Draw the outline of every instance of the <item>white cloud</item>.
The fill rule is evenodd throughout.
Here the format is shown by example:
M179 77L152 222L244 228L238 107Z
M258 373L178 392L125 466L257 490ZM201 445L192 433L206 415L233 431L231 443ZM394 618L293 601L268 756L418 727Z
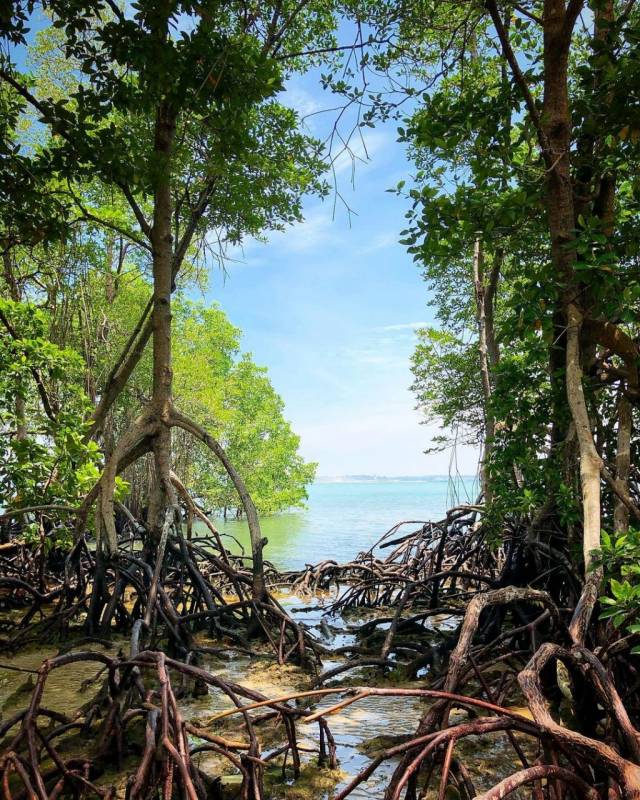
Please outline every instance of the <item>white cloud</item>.
M254 266L267 263L265 258L266 248L277 248L279 253L302 253L340 243L343 237L340 227L332 217L329 206L321 205L307 212L303 221L287 227L282 231L269 232L266 242L256 239L248 239L240 245L228 248L225 254L228 264L232 266L237 265ZM272 261L274 256L269 253Z
M307 213L303 222L295 225L282 232L274 233L270 238L270 244L277 245L280 250L295 253L309 252L320 247L325 247L333 241L337 243L341 237L334 220L332 218L328 208L323 205Z
M414 321L416 322L397 323L379 326L364 330L353 344L342 349L339 354L339 358L348 360L357 366L375 366L382 369L388 380L392 371L398 377L403 374L406 382L410 382L410 360L416 341L415 332L420 328L429 324L425 321Z
M416 321L418 322L401 323L383 326L376 328L376 330L389 332L394 331L416 330L423 327L427 326L429 323L425 321Z
M324 107L310 92L300 87L293 86L289 86L284 93L283 98L283 102L298 113L302 119L308 122L305 118L322 111Z
M360 253L368 255L378 252L387 248L397 246L398 242L398 235L397 231L392 231L394 232L382 233L377 235L367 244L361 248Z

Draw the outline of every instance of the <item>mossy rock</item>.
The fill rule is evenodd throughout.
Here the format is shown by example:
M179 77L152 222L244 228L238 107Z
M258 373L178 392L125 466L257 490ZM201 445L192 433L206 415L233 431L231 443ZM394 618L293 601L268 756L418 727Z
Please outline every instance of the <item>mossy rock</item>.
M280 769L267 772L265 776L265 796L272 800L316 800L333 795L336 786L348 776L340 769L330 769L326 767L319 767L313 763L302 766L300 776L296 779L287 779L283 781Z

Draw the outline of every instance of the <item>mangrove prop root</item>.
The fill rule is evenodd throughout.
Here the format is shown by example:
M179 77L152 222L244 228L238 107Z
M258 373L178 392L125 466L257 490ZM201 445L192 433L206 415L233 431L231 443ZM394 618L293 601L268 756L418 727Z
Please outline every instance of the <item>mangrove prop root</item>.
M445 797L449 783L470 800L477 794L456 751L457 741L472 736L504 735L524 768L477 797L500 798L528 788L534 800L640 798L639 681L637 669L629 658L630 641L598 648L594 622L602 572L591 570L582 583L567 557L560 529L537 542L525 524L506 520L502 548L489 547L479 506L454 508L441 523L403 522L389 530L375 546L344 565L328 560L288 576L293 587L302 593L323 592L332 594L326 615L376 608L383 612L353 628L357 640L335 652L348 658L318 677L318 686L356 669L404 670L409 678L423 672L435 690L413 738L377 756L334 800L344 800L385 761L400 759L386 788L385 800L424 797L435 767L439 772L438 798ZM495 718L451 724L449 716L461 692L470 700L485 697ZM318 720L366 699L375 690L364 687L311 717ZM558 697L568 697L573 723L559 722ZM445 646L441 665L436 664L433 641L439 635ZM509 705L525 706L531 719L508 713ZM438 631L431 621L448 618L448 629ZM568 685L560 680L561 673L568 675Z
M300 773L300 759L295 720L311 715L309 711L288 703L289 697L271 700L256 692L221 678L199 667L168 657L164 652L144 650L138 653L133 645L130 658L118 658L91 651L72 652L45 661L39 671L28 707L1 725L0 783L6 797L26 796L46 800L69 793L90 797L110 798L115 796L115 787L97 785L96 780L107 765L121 766L137 737L131 726L142 719L144 733L141 743L134 748L140 754L137 766L127 779L126 798L171 797L174 790L190 800L204 800L212 779L201 772L194 761L194 754L210 751L223 756L242 776L241 797L262 797L262 775L265 765L278 755L291 755L295 777ZM203 682L213 691L225 696L236 707L243 721L242 735L226 736L211 729L211 721L203 728L184 721L179 709L171 674ZM77 663L94 664L105 672L105 692L99 693L88 705L70 716L52 713L42 705L48 679L52 672ZM265 722L252 718L248 711L266 704L281 721L286 743L271 753L263 753L257 728ZM325 720L319 720L318 762L336 768L335 743ZM91 744L81 760L72 754L71 733L80 733Z
M397 764L386 789L387 800L425 796L435 776L435 793L442 800L452 785L463 800L497 798L527 790L535 800L640 798L639 673L629 652L636 639L602 641L596 625L600 575L592 571L583 583L570 565L560 531L536 542L525 522L506 519L502 547L491 546L480 506L461 506L436 523L407 521L394 526L370 549L344 565L328 560L282 575L267 564L264 576L271 587L284 584L300 594L317 593L326 613L320 628L326 641L330 616L376 611L350 628L354 640L333 649L292 618L270 593L256 593L251 559L225 550L221 536L173 476L175 490L188 514L203 521L208 535L184 539L174 512L162 555L150 547L143 526L128 518L119 534L117 558L101 562L83 536L56 566L39 551L18 546L0 553L0 602L13 613L2 623L6 646L14 648L42 636L58 637L79 629L78 620L84 616L91 622L84 634L95 640L115 631L131 631L132 645L128 660L94 653L65 654L44 663L28 708L2 723L2 787L41 799L67 792L108 797L111 790L95 782L101 767L108 759L124 760L132 724L141 725L138 763L128 780L128 797L166 795L174 791L189 799L205 797L210 778L199 770L193 757L207 751L220 755L242 776L242 797L262 798L265 765L279 756L298 775L304 750L297 742L296 724L319 725L318 763L336 764L336 746L326 721L335 713L376 695L424 698L428 705L413 736L376 756L334 799L344 800L387 760ZM202 628L242 652L254 654L251 641L258 634L278 664L291 659L317 667L323 655L340 658L339 663L316 677L318 687L354 669L395 670L410 678L423 677L429 688L336 687L271 698L221 679L198 666L195 633ZM79 716L57 717L41 703L48 674L70 662L63 659L92 660L106 673L106 692ZM457 744L465 739L504 736L522 768L478 794ZM176 676L182 692L196 681L227 697L231 707L211 718L205 729L182 720L177 703ZM80 760L67 752L66 737L99 724L95 751ZM285 742L266 753L260 746L259 726L278 719ZM313 702L334 693L345 693L331 707L313 711L294 704L300 698ZM228 736L220 726L235 713L242 721L243 736ZM558 722L561 697L568 702L573 722ZM452 708L466 710L469 719L449 718ZM166 654L154 649L163 637L170 643ZM526 705L526 715L513 709Z
M231 640L250 652L249 640L257 631L269 644L280 664L290 660L318 662L319 654L312 637L282 608L269 591L258 601L251 598L252 574L243 555L233 555L223 547L218 533L211 524L207 535L185 540L179 525L175 523L175 510L169 510L163 528L163 547L149 548L143 527L128 521L122 533L117 557L108 561L93 551L86 536L81 537L64 557L17 544L9 556L0 556L0 640L5 651L15 650L31 641L62 640L84 633L99 638L115 633L129 633L137 619L144 619L158 638L168 637L174 651L186 653L192 648L193 633L204 629L214 636ZM266 577L271 587L279 582L278 572L267 562Z

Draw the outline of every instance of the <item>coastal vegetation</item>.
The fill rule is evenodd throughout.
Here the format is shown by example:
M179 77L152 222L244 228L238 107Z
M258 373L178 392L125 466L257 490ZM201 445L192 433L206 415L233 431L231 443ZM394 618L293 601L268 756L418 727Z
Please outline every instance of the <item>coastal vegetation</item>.
M430 0L262 3L161 0L15 0L0 14L0 197L1 298L0 307L0 616L3 667L26 680L6 700L0 725L0 782L6 798L111 797L205 798L348 797L382 773L384 800L503 798L621 800L640 798L640 532L638 449L640 271L638 267L640 12L633 0ZM479 499L451 509L443 520L401 521L348 564L329 559L283 574L266 560L260 516L302 504L316 467L303 461L281 400L220 307L193 300L212 266L245 240L301 222L303 197L329 195L337 151L362 129L392 121L408 156L406 175L393 189L408 215L400 237L425 277L438 326L421 329L413 360L413 390L426 418L444 424L437 448L462 440L482 447ZM370 742L365 764L345 775L332 722L381 697L413 711L416 730ZM288 102L289 81L316 72L335 102L334 123L326 142L312 137ZM210 512L245 517L250 535L250 554L227 548ZM250 684L250 663L258 663L265 681L272 667L295 684L274 694ZM502 743L510 755L479 770L468 741ZM49 706L51 687L65 673L77 684L74 708ZM46 654L41 666L24 666L16 656ZM355 109L356 122L346 135L340 122ZM224 672L225 658L242 665L241 674Z

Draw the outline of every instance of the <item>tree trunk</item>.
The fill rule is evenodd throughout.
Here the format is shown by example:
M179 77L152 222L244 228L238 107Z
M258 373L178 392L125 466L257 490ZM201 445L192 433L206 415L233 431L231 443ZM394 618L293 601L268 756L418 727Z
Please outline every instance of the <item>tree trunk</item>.
M11 261L11 256L8 250L4 249L2 254L3 258L4 276L11 299L15 302L21 302L21 292L20 287L15 277ZM15 401L15 408L16 428L15 439L22 440L26 439L27 434L26 423L26 402L22 396L17 395ZM18 387L19 392L22 387Z
M616 479L622 483L624 489L628 492L630 469L630 445L632 430L632 406L630 400L625 396L623 387L618 402L618 419L616 465ZM625 533L629 526L629 510L627 505L616 495L614 514L614 532L619 533Z
M172 399L171 308L173 250L171 180L171 154L176 127L175 115L164 101L158 108L156 121L154 151L157 158L158 175L154 195L154 209L151 235L154 289L152 318L153 332L153 383L152 406L158 425L153 444L156 470L156 483L152 490L154 496L150 505L154 512L150 522L154 539L159 540L163 527L167 505L176 505L175 493L170 479L171 465L171 441L170 416Z
M491 340L495 356L495 338L492 324L488 326L487 308L488 302L492 307L492 298L486 291L484 275L484 257L482 239L478 236L474 243L473 266L473 275L476 305L476 315L478 330L478 342L480 369L483 395L484 431L484 449L481 465L481 480L485 501L488 505L492 500L492 492L488 464L490 460L493 441L495 433L495 423L491 406L491 397L492 391L489 360L489 340ZM488 321L493 322L492 311Z
M590 566L593 551L600 548L600 476L601 462L594 443L582 385L582 360L580 337L583 315L578 302L581 293L575 277L575 212L570 159L571 137L571 118L568 89L568 63L573 26L583 3L574 3L570 14L563 0L544 0L544 95L542 116L543 142L547 149L544 162L549 165L547 172L547 208L552 260L559 285L564 286L563 298L563 310L567 328L566 369L566 384L567 398L579 445L580 473L583 502L583 552L586 570Z
M600 527L601 521L600 498L601 494L600 487L601 460L595 446L582 385L582 370L580 360L580 334L582 322L582 315L575 303L568 306L567 345L567 360L566 381L567 395L575 427L579 447L581 484L583 504L583 554L586 573L591 564L593 552L600 549Z

